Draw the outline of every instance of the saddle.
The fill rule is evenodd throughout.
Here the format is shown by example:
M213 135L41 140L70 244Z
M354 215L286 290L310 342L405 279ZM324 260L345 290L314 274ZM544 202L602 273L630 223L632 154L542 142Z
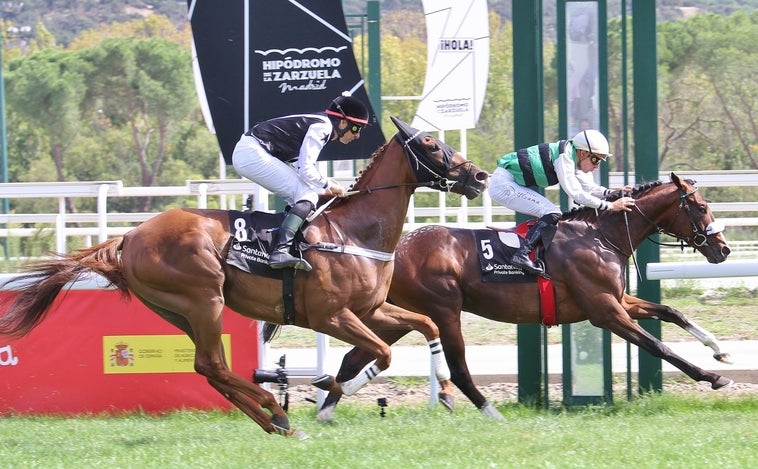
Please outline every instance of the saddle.
M268 259L273 239L274 232L277 230L284 218L285 213L272 213L253 211L245 211L229 210L229 223L232 240L226 259L227 263L249 273L281 280L285 269L281 270L272 269L268 265ZM293 243L293 248L297 249L297 243Z
M482 273L482 282L505 282L526 283L533 282L536 276L525 272L519 268L510 264L510 259L523 243L523 238L536 220L530 220L508 229L493 227L474 231L479 248L478 252ZM533 261L545 265L544 254L548 248L556 231L554 227L543 228L541 242L535 248L530 255Z
M482 277L482 282L536 283L539 290L542 324L547 327L557 325L557 314L553 282L549 277L530 274L510 264L510 259L523 242L524 237L529 229L537 220L531 220L520 224L511 229L504 229L493 227L480 230L474 230L477 241L478 251ZM548 248L556 231L555 227L543 229L541 243L534 249L530 255L533 261L540 262L546 267L544 260L544 254Z
M231 243L226 255L226 263L249 273L275 279L282 280L282 292L284 303L284 316L285 324L294 324L295 317L294 296L294 269L272 269L268 264L268 259L273 239L273 234L280 226L285 216L283 212L275 213L229 210L229 223L231 239ZM302 255L300 243L294 242L291 250L293 255ZM302 233L298 232L297 236L302 238Z

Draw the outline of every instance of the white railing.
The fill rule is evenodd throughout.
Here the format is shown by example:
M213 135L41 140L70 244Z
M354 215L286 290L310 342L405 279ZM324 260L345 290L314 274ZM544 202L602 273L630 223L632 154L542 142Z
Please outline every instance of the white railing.
M93 244L93 238L100 242L110 237L122 235L138 224L158 214L153 212L123 213L108 212L108 201L124 197L184 197L187 207L233 209L244 207L248 197L253 195L253 209L269 211L269 193L245 179L190 180L183 186L139 187L125 187L121 181L104 181L57 183L0 183L0 199L49 198L57 199L58 211L54 213L12 213L0 214L0 240L12 238L45 235L55 235L57 252L65 253L67 238L82 237L86 246ZM470 203L465 199L422 188L416 193L436 192L437 204L431 207L416 207L415 196L409 205L405 227L408 231L426 224L439 224L480 228L494 224L505 227L514 226L514 212L491 202L488 195L484 194L480 202ZM682 177L695 179L700 187L758 187L758 171L725 171L721 172L676 172ZM758 201L741 201L736 202L711 203L711 208L727 226L758 226ZM324 357L329 346L328 337L317 333L317 364L313 367L305 367L289 370L292 376L315 376L323 373ZM96 212L78 213L67 213L66 198L96 198L97 206ZM758 240L730 243L738 256L755 258L758 251ZM261 344L259 352L259 367L269 367L268 347ZM611 173L610 187L621 187L624 183L622 174ZM683 258L677 249L667 248L661 257L673 257L676 250L676 259ZM746 216L722 218L718 213L740 213ZM353 182L354 178L345 178L340 180L346 187ZM668 173L660 172L660 180L668 180ZM323 392L318 392L319 406L323 401ZM673 278L665 273L659 278ZM628 183L635 184L633 176Z
M127 187L120 181L101 181L58 183L0 183L0 199L49 198L57 199L59 210L55 213L15 213L0 214L0 240L6 238L55 235L55 251L65 253L67 239L73 237L83 238L83 245L90 246L95 240L101 242L110 237L122 235L133 227L158 214L151 212L127 213L108 212L108 204L112 199L127 197L184 197L188 207L205 208L209 206L233 209L244 206L247 198L252 195L255 210L269 211L269 193L245 179L219 179L214 180L190 180L183 186ZM422 188L416 194L436 193L436 206L416 207L415 196L409 204L405 226L407 232L425 224L438 224L479 228L496 224L503 227L514 226L514 212L491 202L488 195L484 194L480 202L469 202L464 198ZM700 187L758 187L758 171L719 171L715 172L678 172L679 176L695 179ZM758 226L758 201L711 203L712 210L728 226ZM93 198L97 200L97 211L82 213L68 213L66 206L66 198ZM623 186L623 174L611 173L610 187ZM720 217L719 213L740 213L740 216ZM352 177L340 180L347 186L353 182ZM662 172L659 179L668 180L668 173ZM632 176L628 184L635 184Z

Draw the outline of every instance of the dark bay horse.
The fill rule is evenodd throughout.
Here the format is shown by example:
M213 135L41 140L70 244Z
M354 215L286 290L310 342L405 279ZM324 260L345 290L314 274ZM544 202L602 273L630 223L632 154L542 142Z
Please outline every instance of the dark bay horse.
M729 379L703 370L681 358L634 321L640 319L656 319L677 324L714 350L714 358L729 363L729 355L721 352L713 335L699 327L675 309L626 294L625 267L634 250L651 234L665 232L702 253L711 264L726 260L730 250L706 201L691 181L683 180L671 172L671 183L658 182L636 187L632 193L637 205L632 212L597 212L591 209L582 209L563 214L544 259L554 284L558 322L564 324L588 320L595 326L606 329L655 356L668 361L696 381L708 381L714 390L732 383ZM541 324L539 296L536 283L483 283L474 230L428 226L416 230L402 238L397 246L395 270L388 299L396 305L428 315L438 325L453 383L487 416L503 418L475 387L466 364L460 314L464 310L495 321L520 324ZM344 380L356 374L367 362L368 356L362 350L352 349L344 358L337 379ZM339 393L329 393L318 415L319 420L329 420L340 397ZM384 331L379 335L391 345L406 333L397 331ZM452 410L453 402L440 400Z
M225 361L221 336L222 309L225 305L244 316L278 324L285 323L281 280L248 274L224 261L234 237L230 234L229 213L223 210L173 209L156 216L123 235L87 249L30 264L11 283L23 282L27 286L12 293L0 318L0 334L19 337L29 333L49 312L58 294L71 282L90 272L99 273L127 297L133 295L156 313L186 333L196 345L194 368L217 390L267 432L300 437L307 436L291 427L286 414L271 393L231 372ZM388 329L418 330L439 347L439 330L428 317L385 303L393 269L392 254L401 235L410 198L417 187L426 186L474 198L486 188L488 173L477 168L461 154L428 133L421 132L393 119L400 132L373 154L371 162L351 187L351 197L336 200L303 230L307 243L332 243L340 252L307 249L304 255L313 268L311 272L297 271L294 280L295 325L316 330L359 347L375 357L376 374L390 366L391 348L372 331ZM374 376L362 376L341 384L342 393L353 393ZM448 373L446 363L440 357L441 368Z

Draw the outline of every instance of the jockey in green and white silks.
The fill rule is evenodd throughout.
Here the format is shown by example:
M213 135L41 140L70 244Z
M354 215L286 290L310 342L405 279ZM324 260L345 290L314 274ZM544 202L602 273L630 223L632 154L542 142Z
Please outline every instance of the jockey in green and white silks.
M533 263L528 256L541 237L540 231L547 226L556 225L561 213L561 209L531 187L544 188L558 184L577 204L601 210L630 210L634 202L631 198L623 197L613 202L603 200L611 191L595 182L591 174L610 154L609 144L604 136L596 130L586 130L578 133L573 139L536 145L506 154L497 160L498 165L490 180L489 193L492 200L515 211L539 218L526 235L523 246L515 253L511 263L532 274L544 274L544 270Z

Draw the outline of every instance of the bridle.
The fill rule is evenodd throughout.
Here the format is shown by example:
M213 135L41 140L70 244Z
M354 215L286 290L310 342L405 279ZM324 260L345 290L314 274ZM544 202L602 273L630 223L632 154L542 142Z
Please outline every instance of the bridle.
M704 229L700 228L696 222L690 206L686 201L687 197L698 191L698 187L693 187L692 191L686 192L679 188L677 188L679 195L679 205L672 219L667 228L662 227L644 213L637 203L633 206L633 210L636 210L650 225L654 226L655 234L664 234L675 238L679 244L669 243L664 243L654 240L649 235L647 239L657 245L671 247L679 246L683 251L686 244L694 248L701 247L707 243L707 237L724 231L724 222L715 221L711 223ZM671 229L682 210L687 214L692 231L692 235L688 236L680 235L672 232ZM624 216L626 231L631 253L627 257L632 257L637 272L638 278L641 278L635 254L635 249L632 241L627 211L623 212ZM609 240L600 228L600 232L604 240L617 251L623 255L626 255L622 249Z
M471 176L473 161L467 160L455 166L451 166L452 162L452 158L455 152L450 146L437 140L439 146L437 151L443 151L443 159L441 167L436 165L424 154L420 155L415 151L411 145L422 131L418 131L405 140L401 142L406 154L419 182L417 184L437 189L444 192L450 192L457 185L467 187ZM461 181L450 181L447 179L450 173L464 165L466 166L466 173L465 178ZM435 165L442 171L434 170ZM422 174L422 169L426 172Z
M680 243L677 244L663 243L650 239L653 242L662 246L679 246L683 250L685 245L689 245L693 247L701 247L707 243L707 237L724 231L724 226L723 222L715 221L711 223L703 229L697 224L690 205L686 202L686 198L699 190L696 186L691 191L685 192L680 188L678 188L680 203L676 213L669 224L669 228L663 228L658 225L646 215L642 211L636 204L634 206L643 218L654 226L658 234L665 234L674 238ZM672 232L670 228L675 222L682 210L687 214L692 231L692 236L687 236L679 235Z
M455 152L449 145L437 141L443 154L443 160L441 165L436 164L424 154L419 155L413 148L412 143L423 131L419 131L405 140L398 140L402 147L417 178L417 182L401 183L370 187L349 191L348 196L363 192L369 193L378 190L402 187L427 187L439 190L443 192L450 192L457 186L469 187L469 182L473 179L472 173L473 161L467 160L452 167L452 158ZM462 181L450 181L448 178L451 172L462 166L466 166L466 174Z

